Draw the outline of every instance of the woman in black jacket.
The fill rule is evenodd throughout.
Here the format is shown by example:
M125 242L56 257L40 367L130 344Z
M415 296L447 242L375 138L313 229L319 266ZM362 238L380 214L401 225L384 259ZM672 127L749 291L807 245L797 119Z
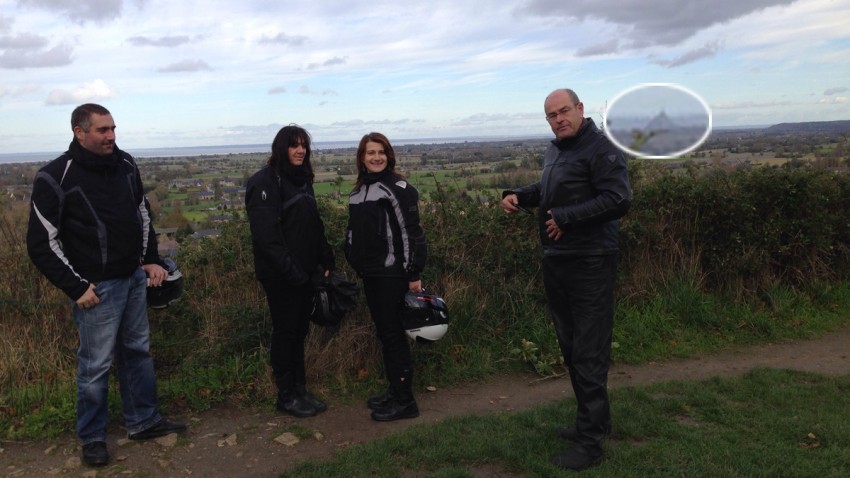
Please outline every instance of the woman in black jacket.
M326 404L306 390L306 374L304 356L304 344L309 328L309 316L314 283L322 273L326 276L335 268L334 256L325 236L324 225L320 217L312 186L314 176L310 160L310 137L306 130L296 125L288 125L279 131L272 144L272 152L266 166L252 176L247 183L245 201L251 231L256 276L265 290L273 326L270 348L271 364L278 391L276 406L277 410L299 417L309 417L326 410Z
M418 192L395 171L396 160L392 146L384 135L373 132L362 137L357 151L356 162L358 175L355 187L349 197L349 219L345 245L346 259L362 279L367 303L381 343L385 372L390 386L385 393L369 399L367 403L374 421L387 421L417 417L419 412L412 390L413 369L410 349L405 332L399 317L399 306L408 291L418 292L422 290L420 275L425 265L427 248L424 233L419 221Z

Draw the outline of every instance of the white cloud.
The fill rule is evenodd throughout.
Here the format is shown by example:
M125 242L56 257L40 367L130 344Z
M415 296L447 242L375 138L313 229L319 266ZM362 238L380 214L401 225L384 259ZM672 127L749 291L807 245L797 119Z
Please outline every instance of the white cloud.
M173 63L172 63L156 70L159 72L170 73L189 72L208 71L212 71L212 67L203 60L195 60L188 59Z
M678 0L656 0L652 2L641 0L575 0L567 2L560 0L530 0L520 11L529 14L546 18L561 18L566 29L572 24L592 20L596 20L617 25L621 34L633 48L644 48L656 45L675 46L693 36L699 31L714 25L728 22L773 6L787 6L796 0L692 0L685 2Z
M69 46L60 45L46 50L34 51L31 49L7 49L0 53L0 68L9 69L42 68L58 67L68 65L72 62L71 58L72 50Z
M94 81L82 85L72 91L57 89L50 92L45 104L52 105L80 104L87 102L101 101L115 97L115 93L102 79L95 79Z
M284 33L278 33L278 34L270 37L265 35L259 39L259 43L264 44L279 44L293 46L301 46L307 43L308 39L306 36L300 35L291 36Z
M140 36L134 36L127 39L129 43L134 46L145 46L166 47L170 48L179 46L190 42L191 38L186 35L179 35L177 36L166 36L155 38Z
M826 90L823 94L827 96L833 95L838 93L842 93L848 91L848 87L834 87Z
M503 2L364 0L301 2L296 10L286 3L268 1L196 0L0 0L0 88L5 96L0 105L0 151L51 143L49 139L14 143L13 137L24 137L59 108L44 108L44 92L51 92L49 104L77 103L73 85L89 84L94 74L116 91L109 106L121 114L123 135L129 141L168 141L149 146L194 145L268 132L262 126L297 121L314 128L320 138L346 139L376 125L393 138L494 134L523 132L550 133L540 114L544 95L556 87L572 86L581 94L587 115L594 117L615 94L639 83L676 82L697 92L720 111L722 121L767 120L811 116L814 120L847 118L840 105L817 105L818 98L846 97L841 76L850 60L849 0L661 0L654 2L631 0L507 0ZM147 124L140 119L139 134L131 134L130 120L163 108L181 112L157 123L167 134L146 134ZM344 130L331 122L361 121ZM367 112L388 121L363 120Z
M121 16L123 8L123 0L87 0L83 1L75 0L19 0L19 5L56 12L64 15L76 23L83 24L88 21L99 22L104 22L115 19Z
M836 96L831 98L823 98L818 100L818 104L831 104L829 105L838 104L848 104L848 97L842 96Z

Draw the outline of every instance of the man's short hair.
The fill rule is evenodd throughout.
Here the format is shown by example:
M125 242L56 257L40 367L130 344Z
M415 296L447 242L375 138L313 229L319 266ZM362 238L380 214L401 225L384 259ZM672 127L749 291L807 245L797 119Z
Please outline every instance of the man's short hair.
M88 132L91 125L91 114L106 115L110 115L110 112L104 107L97 104L89 103L81 105L74 109L71 116L71 122L72 130L78 126L84 131Z

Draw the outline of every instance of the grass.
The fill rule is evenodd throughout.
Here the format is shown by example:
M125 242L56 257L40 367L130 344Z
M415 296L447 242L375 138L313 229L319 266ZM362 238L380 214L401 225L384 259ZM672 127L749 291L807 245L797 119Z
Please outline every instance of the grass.
M777 369L757 369L741 377L692 382L676 382L611 390L614 432L605 445L606 458L601 464L582 473L590 477L845 477L850 473L850 423L845 415L850 406L850 376L835 378ZM433 425L416 425L380 440L346 448L327 461L302 463L280 476L285 477L398 477L402 476L471 478L481 476L526 477L573 476L547 462L550 456L563 450L568 445L556 435L556 428L572 421L575 403L572 399L543 405L527 411L450 418Z

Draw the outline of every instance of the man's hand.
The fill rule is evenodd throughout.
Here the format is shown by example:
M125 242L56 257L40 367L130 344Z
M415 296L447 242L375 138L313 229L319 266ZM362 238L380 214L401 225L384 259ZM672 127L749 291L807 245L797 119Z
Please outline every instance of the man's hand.
M563 235L563 231L557 224L554 219L555 218L551 218L545 222L547 229L547 236L555 241L558 241ZM548 211L551 217L551 211L552 210Z
M421 280L416 280L418 281L409 281L409 291L415 293L421 293L423 289L422 290L422 285Z
M89 284L88 288L81 297L76 300L76 304L79 308L83 309L87 309L95 307L100 302L98 297L95 292L96 284Z
M519 212L518 204L518 199L516 194L509 194L502 199L501 204L502 208L506 213L511 214Z
M146 272L148 278L147 285L155 287L160 286L164 282L168 275L168 271L159 265L157 264L145 264L140 267Z

